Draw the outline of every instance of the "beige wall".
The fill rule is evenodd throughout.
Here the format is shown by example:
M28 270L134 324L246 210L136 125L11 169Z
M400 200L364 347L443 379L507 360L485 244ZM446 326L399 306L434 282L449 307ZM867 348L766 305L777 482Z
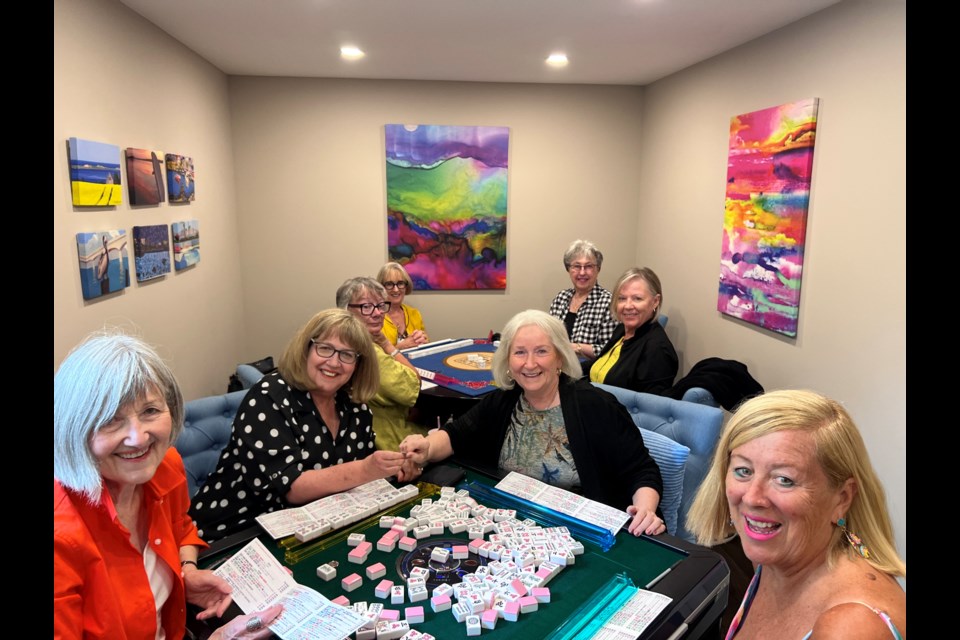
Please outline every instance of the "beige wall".
M543 307L568 280L560 265L562 250L576 237L592 238L607 254L601 282L610 287L620 271L635 263L653 266L664 280L669 333L682 357L682 373L704 356L742 359L767 388L812 387L844 401L864 431L872 459L887 487L900 549L906 551L905 424L905 11L902 1L846 2L645 88L627 87L398 82L301 79L229 78L115 1L55 1L54 188L54 366L84 334L107 323L134 325L171 360L188 398L222 391L235 362L279 354L295 328L316 310L333 304L334 288L348 276L374 273L386 257L383 128L384 123L481 124L511 127L508 229L508 289L501 293L417 293L409 300L422 310L433 337L486 334L523 307ZM813 95L821 101L798 339L788 340L720 315L715 311L729 116ZM198 199L190 206L73 210L64 140L71 136L193 155L197 164ZM201 220L202 260L199 267L86 304L80 295L75 232L190 219Z
M742 359L766 388L814 388L843 402L862 430L873 462L887 490L901 552L906 552L906 316L905 203L906 199L905 4L882 0L869 2L846 2L646 87L644 102L637 260L655 268L664 282L669 335L682 355L682 372L706 356ZM821 99L797 339L786 339L716 312L729 119L733 115L809 97Z
M54 368L87 332L109 325L133 330L158 347L173 367L188 399L224 391L245 339L239 272L239 255L235 209L236 202L227 82L224 74L119 3L105 0L54 0L54 138L53 142L54 200ZM140 147L192 156L196 165L197 199L192 204L130 207L124 171L123 205L92 209L72 207L66 140L73 136L128 147ZM86 303L80 292L76 233L122 228L131 234L133 225L165 224L188 219L200 220L201 262L196 267L139 285L133 272L130 288ZM128 246L131 271L134 255Z
M498 331L513 313L529 307L546 308L557 291L571 282L562 266L562 253L575 237L591 238L607 256L600 280L608 285L634 260L637 223L641 88L631 87L402 82L234 77L230 79L245 301L250 357L280 353L289 337L314 311L334 305L335 289L349 276L374 275L386 259L386 228L384 123L501 125L510 127L508 218L508 284L506 292L419 292L408 299L421 310L432 338L486 335L490 329Z

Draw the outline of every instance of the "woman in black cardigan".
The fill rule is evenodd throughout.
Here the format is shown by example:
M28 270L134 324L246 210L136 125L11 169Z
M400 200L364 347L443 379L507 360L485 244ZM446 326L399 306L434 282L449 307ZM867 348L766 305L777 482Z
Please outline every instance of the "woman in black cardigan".
M611 303L611 312L620 323L616 328L613 335L595 359L584 364L592 381L653 394L662 394L673 386L678 370L678 358L674 348L657 318L662 301L662 287L659 279L652 269L635 267L626 271L618 280Z
M666 528L658 508L663 486L659 468L646 448L641 435L625 408L610 394L581 379L581 367L561 321L540 310L527 310L516 315L507 324L492 362L493 376L499 389L488 394L462 417L427 436L409 435L399 446L418 466L447 458L456 452L460 458L483 467L521 473L627 511L632 517L627 530L634 535L663 533Z

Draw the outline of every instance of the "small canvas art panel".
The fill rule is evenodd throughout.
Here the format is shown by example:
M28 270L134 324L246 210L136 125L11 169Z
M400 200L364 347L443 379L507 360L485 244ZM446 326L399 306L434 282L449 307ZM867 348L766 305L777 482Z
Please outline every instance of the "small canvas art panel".
M818 106L818 99L812 98L736 116L731 119L718 303L718 310L766 329L793 337L797 335L807 212L809 202Z
M193 158L169 153L165 155L169 202L188 202L195 200L195 179Z
M171 271L169 234L167 225L150 225L148 226L133 226L133 232L134 250L137 281L141 282L161 277Z
M131 205L153 205L165 201L165 191L162 167L162 152L133 148L126 148L125 153L129 196Z
M173 240L174 266L177 271L181 270L199 263L200 259L199 226L198 220L190 220L188 221L176 222L171 225Z
M120 150L118 146L71 137L68 142L72 200L74 206L114 206L122 203L120 161Z
M506 289L506 237L508 153L509 131L507 127L415 125L387 124L385 130L388 243L388 257L404 265L417 290Z
M130 275L127 248L127 235L124 229L89 233L83 232L77 234L77 240L80 276L83 298L89 300L124 289L130 285Z

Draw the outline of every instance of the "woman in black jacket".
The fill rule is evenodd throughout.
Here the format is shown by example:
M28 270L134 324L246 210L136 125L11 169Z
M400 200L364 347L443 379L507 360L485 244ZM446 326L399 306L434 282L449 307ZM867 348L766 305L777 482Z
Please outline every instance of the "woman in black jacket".
M637 391L661 395L673 386L678 370L678 359L675 349L657 318L662 301L662 287L659 279L652 269L635 267L626 271L618 280L611 303L611 312L620 323L609 340L595 359L584 364L591 381L612 385Z
M610 394L580 379L581 367L561 321L540 310L528 310L515 315L505 327L491 366L498 390L488 394L465 415L427 436L409 435L399 446L418 466L447 458L453 454L478 466L521 473L628 512L632 517L627 530L634 535L663 533L666 528L658 508L662 489L660 470L646 448L641 435L625 408Z

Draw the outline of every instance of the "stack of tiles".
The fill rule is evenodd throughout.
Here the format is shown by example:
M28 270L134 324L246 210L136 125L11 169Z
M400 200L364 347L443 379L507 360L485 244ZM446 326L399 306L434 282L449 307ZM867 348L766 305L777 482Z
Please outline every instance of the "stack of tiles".
M397 605L427 600L434 614L449 610L456 620L465 625L466 636L480 635L482 629L495 629L498 620L515 621L538 610L539 606L550 602L550 590L546 585L566 567L574 564L576 557L584 552L584 545L572 537L566 527L543 528L530 519L518 520L513 510L487 508L471 498L467 491L444 487L438 499L423 501L412 509L410 518L382 517L379 525L388 530L389 542L407 550L414 549L418 541L448 530L451 534L472 532L469 544L433 548L430 562L444 563L473 553L489 561L455 585L441 584L429 594L427 586L430 570L420 567L413 568L404 585L384 580L376 586L375 595ZM398 612L383 609L379 604L365 608L379 607L375 625L369 624L357 632L357 640L387 640L393 638L408 640L432 640L432 636L409 628L409 624L423 622L423 606L407 607L405 620L397 620ZM349 555L351 562L365 561L372 545L359 537L351 537L350 543L357 543ZM366 568L368 579L378 579L386 573L382 562Z

